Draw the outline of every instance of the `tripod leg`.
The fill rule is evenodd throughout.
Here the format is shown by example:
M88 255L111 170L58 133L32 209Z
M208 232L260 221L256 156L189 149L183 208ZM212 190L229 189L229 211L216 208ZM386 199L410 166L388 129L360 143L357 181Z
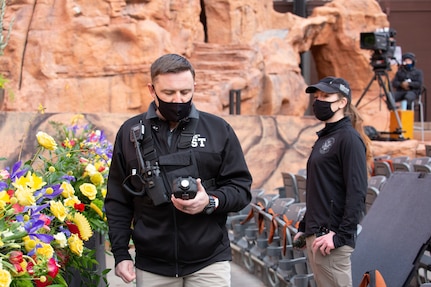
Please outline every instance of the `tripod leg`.
M364 90L362 94L355 105L355 107L358 107L363 98L369 89L376 78L376 75L374 75L369 82L367 86Z
M388 108L388 109L393 111L397 121L398 127L394 133L398 134L399 135L399 139L403 139L403 133L401 121L399 116L395 102L392 96L392 91L390 86L389 77L385 70L384 74L386 79L386 84L387 82L389 86L387 87L380 74L377 75L379 84L383 89L384 93L386 97L386 101Z

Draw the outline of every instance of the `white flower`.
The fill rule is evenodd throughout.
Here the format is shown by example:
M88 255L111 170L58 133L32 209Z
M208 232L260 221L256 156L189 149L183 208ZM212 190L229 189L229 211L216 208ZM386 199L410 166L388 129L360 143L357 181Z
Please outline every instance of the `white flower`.
M55 241L60 247L61 248L63 248L67 246L67 240L66 235L62 232L60 232L54 235Z

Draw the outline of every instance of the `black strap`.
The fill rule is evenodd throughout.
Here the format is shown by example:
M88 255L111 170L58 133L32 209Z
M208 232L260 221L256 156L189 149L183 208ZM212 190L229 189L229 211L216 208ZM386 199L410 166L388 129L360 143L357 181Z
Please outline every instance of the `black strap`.
M198 123L198 118L191 118L181 133L180 138L178 145L179 150L180 149L185 149L190 148L193 137L195 135L195 131Z
M146 115L144 112L143 118L139 123L145 126L144 131L142 143L144 161L150 161L152 162L157 160L157 155L152 136L150 128L152 124L151 124L150 120L146 119L145 116ZM190 118L188 123L185 126L182 132L181 131L180 139L178 143L178 149L187 149L191 147L191 143L194 135L195 135L196 128L198 123L199 118Z

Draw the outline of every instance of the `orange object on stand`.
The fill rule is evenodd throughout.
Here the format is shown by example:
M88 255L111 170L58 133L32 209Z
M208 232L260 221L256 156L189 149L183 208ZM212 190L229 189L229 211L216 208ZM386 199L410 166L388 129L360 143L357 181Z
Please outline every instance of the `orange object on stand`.
M398 115L401 123L402 133L404 139L413 139L414 132L414 111L410 110L397 110ZM396 117L395 113L396 112L391 110L390 113L390 133L391 131L390 137L394 139L398 139L400 134L392 133L398 130L400 127Z

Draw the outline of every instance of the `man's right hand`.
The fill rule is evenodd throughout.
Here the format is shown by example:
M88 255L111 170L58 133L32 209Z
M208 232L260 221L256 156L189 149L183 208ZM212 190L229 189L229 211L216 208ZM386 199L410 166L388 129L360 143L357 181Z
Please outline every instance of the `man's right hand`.
M136 277L135 269L134 264L132 260L124 260L117 264L115 268L115 275L121 278L125 283L129 283L133 281Z

